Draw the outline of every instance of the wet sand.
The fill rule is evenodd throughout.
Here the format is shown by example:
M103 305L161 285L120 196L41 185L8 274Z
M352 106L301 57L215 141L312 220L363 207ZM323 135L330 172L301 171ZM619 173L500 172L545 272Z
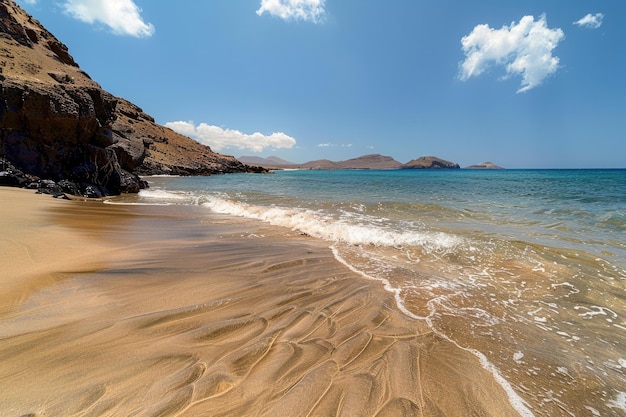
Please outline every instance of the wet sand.
M325 242L255 222L215 215L200 207L110 205L99 202L63 201L21 190L0 188L0 286L0 399L1 415L26 416L516 416L505 392L474 356L432 333L425 323L404 316L379 282L364 279L336 260Z

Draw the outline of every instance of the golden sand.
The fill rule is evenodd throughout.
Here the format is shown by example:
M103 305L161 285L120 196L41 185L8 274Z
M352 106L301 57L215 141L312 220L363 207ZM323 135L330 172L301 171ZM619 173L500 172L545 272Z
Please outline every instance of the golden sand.
M505 393L475 357L433 334L425 323L409 319L398 311L392 296L377 282L363 279L336 261L324 242L259 223L218 216L200 208L121 206L94 202L60 201L25 190L0 189L0 283L3 289L0 301L0 415L24 416L515 416Z

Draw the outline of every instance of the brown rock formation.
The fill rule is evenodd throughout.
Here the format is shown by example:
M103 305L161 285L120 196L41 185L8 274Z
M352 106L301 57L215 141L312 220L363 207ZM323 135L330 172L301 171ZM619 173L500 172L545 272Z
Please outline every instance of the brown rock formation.
M159 174L178 175L205 175L244 172L267 172L264 168L246 165L239 161L234 157L213 152L209 147L155 123L153 118L147 114L140 108L124 99L119 98L116 113L116 119L112 126L113 136L119 140L114 147L120 150L120 159L125 162L127 157L135 173L142 175L155 175ZM139 163L141 146L147 148L144 157Z
M338 163L340 169L396 169L402 167L401 163L388 156L377 154L370 154L344 161Z
M156 124L153 119L138 107L105 91L82 70L68 52L68 48L11 0L0 0L0 156L28 175L56 181L64 180L76 183L81 194L117 194L121 192L137 192L142 184L137 174L207 175L213 173L260 171L264 170L246 166L233 157L216 154L210 148Z
M459 169L460 167L458 164L441 159L437 157L431 156L425 156L417 159L412 160L405 164L402 168L409 169Z
M467 167L467 169L504 169L501 167L496 165L491 162L483 162L478 164L472 165Z

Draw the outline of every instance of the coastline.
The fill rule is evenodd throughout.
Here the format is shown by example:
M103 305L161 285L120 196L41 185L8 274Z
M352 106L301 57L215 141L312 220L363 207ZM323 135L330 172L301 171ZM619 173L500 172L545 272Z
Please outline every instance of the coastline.
M364 279L337 260L325 242L259 222L213 214L199 207L114 205L95 202L57 200L25 190L0 188L2 228L2 284L7 288L0 313L0 355L8 360L0 362L0 401L12 415L115 415L277 415L517 415L505 392L471 352L464 351L431 331L425 322L411 319L398 310L394 297L378 282Z

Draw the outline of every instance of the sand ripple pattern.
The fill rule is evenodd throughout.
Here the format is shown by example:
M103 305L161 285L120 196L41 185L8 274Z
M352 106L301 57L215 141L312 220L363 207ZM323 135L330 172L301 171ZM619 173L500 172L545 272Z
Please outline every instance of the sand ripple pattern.
M91 272L64 271L64 278L37 292L0 317L0 416L492 416L516 416L501 388L472 356L433 334L425 324L398 313L394 299L375 282L364 281L337 262L322 243L306 236L280 236L274 229L257 225L231 225L223 222L181 218L172 208L132 208L140 212L139 220L128 223L128 213L121 213L113 244L126 249L105 268ZM110 206L91 209L81 215L96 221L105 209L112 219L123 209ZM103 232L80 227L79 232L100 239ZM70 223L69 216L60 219Z

